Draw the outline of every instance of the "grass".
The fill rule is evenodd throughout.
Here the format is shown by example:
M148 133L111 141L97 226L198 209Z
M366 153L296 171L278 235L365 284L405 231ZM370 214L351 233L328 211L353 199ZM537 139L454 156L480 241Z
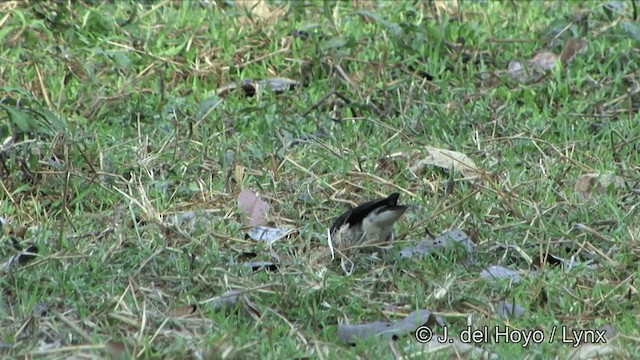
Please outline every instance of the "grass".
M336 337L337 324L401 319L415 309L428 309L444 317L449 334L459 334L471 323L474 328L508 326L522 330L589 329L609 325L620 334L598 350L621 359L638 352L636 275L639 250L638 197L640 127L638 123L638 33L631 2L616 6L599 2L442 2L308 1L262 3L251 10L224 1L35 2L10 2L0 4L1 69L2 139L16 135L1 151L2 166L0 214L6 221L1 255L7 259L17 253L9 238L39 247L37 259L6 272L0 280L0 355L9 358L105 358L409 358L423 350L409 333L393 343L370 337L351 347ZM345 276L337 265L319 262L317 254L327 250L326 227L349 206L398 191L403 202L421 205L424 211L408 213L397 226L398 242L381 260L358 256L353 275ZM267 222L276 227L294 227L298 232L268 247L243 237L247 229L235 198L244 189L254 189L271 205ZM537 81L519 82L505 72L510 61L529 59L543 48L558 54L571 36L587 39L588 47L569 62L557 65ZM476 244L472 263L462 262L460 253L447 250L425 258L400 258L399 250L452 228L464 230ZM426 145L469 155L481 171L476 182L433 166L415 176L407 169L426 154ZM576 350L569 344L548 342L528 345L501 343L473 344L500 357L567 358ZM240 90L217 96L215 91L226 83L286 76L304 84L278 94L261 87L250 97ZM479 276L491 264L523 272L519 283ZM230 310L219 309L212 302L230 289L241 289L246 299ZM587 180L585 191L576 191L576 183L589 173L616 175L624 184L598 187L598 180ZM501 300L523 306L523 316L504 320L492 308ZM254 271L242 265L245 261L274 261L273 251L281 258L276 272ZM575 266L534 265L547 254L574 260ZM176 226L170 219L193 210L196 218ZM390 154L413 151L423 154L387 159ZM321 136L292 145L290 141L314 134ZM431 356L456 357L450 349ZM453 174L453 192L443 190ZM24 237L14 232L22 226L29 228ZM292 36L292 30L302 30L306 36Z

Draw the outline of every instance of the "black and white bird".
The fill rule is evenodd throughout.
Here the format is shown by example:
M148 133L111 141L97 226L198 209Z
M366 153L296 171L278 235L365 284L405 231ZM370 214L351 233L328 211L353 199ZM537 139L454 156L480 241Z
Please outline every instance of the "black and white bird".
M390 245L393 241L393 226L411 205L398 205L397 201L400 193L393 193L386 198L370 201L362 204L344 213L335 220L330 229L331 241L339 247L352 247L374 245Z

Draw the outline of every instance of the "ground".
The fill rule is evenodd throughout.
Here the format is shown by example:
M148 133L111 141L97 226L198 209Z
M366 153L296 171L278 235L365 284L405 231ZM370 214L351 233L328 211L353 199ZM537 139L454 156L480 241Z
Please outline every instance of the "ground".
M0 3L0 136L0 215L2 223L0 282L0 356L10 358L291 358L551 358L632 357L639 349L637 278L640 247L639 25L636 4L630 1L594 2L195 1L38 2L7 1ZM335 218L352 206L399 191L401 203L416 205L396 223L393 249L349 255L353 268L349 274L328 249L327 229ZM376 332L375 321L388 321L398 336L344 337L351 323ZM424 322L434 334L459 339L447 347L419 343L414 332ZM285 231L276 241L255 240L245 234L259 224ZM579 346L577 328L607 335ZM429 320L397 323L419 309ZM470 328L483 336L463 347ZM428 248L428 254L406 252L419 243ZM438 237L453 233L466 247ZM511 338L494 338L508 326ZM527 333L544 337L525 344Z

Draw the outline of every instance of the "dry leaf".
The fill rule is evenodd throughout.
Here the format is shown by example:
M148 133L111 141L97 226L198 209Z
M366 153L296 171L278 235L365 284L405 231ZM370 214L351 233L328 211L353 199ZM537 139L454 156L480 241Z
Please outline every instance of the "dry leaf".
M420 326L425 325L431 328L437 325L442 327L444 323L443 319L436 316L429 310L416 310L407 315L404 319L394 323L388 322L374 322L363 324L341 324L338 326L337 333L338 338L348 343L353 343L357 340L366 338L372 336L382 336L390 340L396 340L400 337L413 332Z
M581 360L594 359L615 358L615 356L619 350L613 346L609 344L583 344L575 349L567 358L569 360Z
M437 12L439 18L444 15L440 13L442 12L446 13L450 17L455 17L460 14L459 9L460 5L458 1L440 0L436 0L432 2Z
M577 54L587 47L588 42L581 38L572 38L567 40L560 55L547 51L541 51L527 61L525 67L519 60L511 60L506 71L507 75L516 80L521 82L528 83L535 82L541 79L549 71L553 69L558 61L560 61L565 64L569 63Z
M547 71L551 70L555 67L556 63L559 59L559 56L553 53L546 51L542 51L529 60L528 63L533 69Z
M610 340L614 337L618 335L618 331L610 324L605 324L597 328L599 329L597 330L603 332L605 339Z
M482 278L492 279L509 278L514 284L520 282L521 278L520 273L517 271L511 270L501 266L490 266L486 268L480 273Z
M209 210L193 211L189 210L176 213L165 217L165 223L170 226L172 226L192 229L198 226L206 227L211 225L215 218L211 215L216 211L214 210Z
M554 68L556 63L559 58L557 55L547 51L542 51L529 60L527 62L525 66L518 60L511 60L508 65L507 74L512 78L520 82L527 83L535 82L541 79L546 73L548 71Z
M176 317L188 317L192 316L196 314L198 310L198 305L196 304L193 304L189 305L179 306L171 310L171 316Z
M246 10L251 13L251 14L262 18L266 18L270 15L271 11L268 6L264 0L237 0L235 3L238 7Z
M281 7L275 9L271 9L267 4L265 0L236 0L235 3L238 7L244 9L248 12L254 17L262 21L270 22L277 20L281 16L285 14L285 8L281 6ZM242 23L249 23L248 19L241 18L240 21Z
M241 165L236 165L234 168L234 179L237 185L238 184L242 184L242 182L245 176L245 167Z
M47 353L60 348L63 346L64 340L62 339L57 339L54 341L48 342L44 339L42 339L38 341L38 345L36 348L37 352Z
M426 147L428 155L422 159L419 160L410 167L410 171L415 174L421 173L425 166L431 165L440 167L446 169L453 169L459 172L466 177L477 175L479 171L474 162L464 154L455 151L430 147Z
M570 62L576 55L582 51L587 48L588 44L587 40L580 38L569 38L565 44L559 58L565 64Z
M270 244L272 244L276 241L291 234L295 232L295 229L272 228L268 227L260 226L255 226L248 231L247 234L250 238L256 241L264 241Z
M245 189L239 194L237 199L240 210L247 215L247 224L250 226L259 226L266 222L266 217L269 207L267 203L258 197L258 194L251 190Z
M257 86L266 86L272 91L276 93L280 93L289 90L291 90L301 85L301 83L295 80L287 78L281 77L275 77L273 78L269 78L256 82Z
M278 94L295 88L300 86L301 83L292 79L281 77L275 77L273 78L269 78L262 80L255 80L247 79L237 83L235 82L226 84L217 89L216 92L217 96L224 97L229 94L229 93L238 89L242 89L245 96L251 96L255 95L259 88L265 87Z
M251 316L255 319L259 318L260 313L256 306L253 302L249 294L243 290L237 289L233 289L227 291L218 297L207 302L214 311L224 311L226 312L236 308L236 304L243 313Z
M22 226L16 226L12 231L12 235L18 238L23 239L25 235L27 230L26 227Z
M518 60L511 60L508 65L507 71L512 73L516 73L521 71L524 70L524 69L520 61Z
M431 253L437 249L441 249L453 243L462 245L469 253L472 253L475 247L469 236L459 229L453 229L444 232L433 240L423 240L415 246L405 248L400 251L400 256L410 258L416 256L420 258Z
M511 60L508 65L507 74L512 78L520 82L527 82L531 78L529 72L523 67L522 63L518 60Z
M218 310L231 308L236 305L238 301L242 299L244 294L243 290L229 290L224 293L215 299L209 302L214 310Z
M583 199L588 199L594 194L603 194L610 186L616 189L625 187L625 181L622 177L609 173L602 174L594 173L589 173L587 174L583 174L576 182L574 188L577 194Z
M39 302L35 304L34 309L33 311L35 316L42 317L46 317L49 313L49 305L43 302Z
M105 344L105 351L113 358L118 359L120 358L128 352L126 345L122 342L109 342Z

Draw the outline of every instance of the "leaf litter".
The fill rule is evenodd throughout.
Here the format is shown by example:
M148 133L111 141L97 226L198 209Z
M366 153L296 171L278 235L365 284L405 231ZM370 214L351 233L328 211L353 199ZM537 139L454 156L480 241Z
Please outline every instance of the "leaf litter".
M509 77L520 82L527 83L532 83L541 80L550 71L555 67L558 62L566 65L579 53L587 47L588 43L585 39L579 38L569 38L566 42L560 55L556 54L547 50L543 50L537 53L530 59L525 62L515 59L510 61L507 68L506 73Z
M250 226L253 227L259 226L266 223L266 218L270 207L266 202L259 197L257 193L249 189L245 189L238 195L237 200L238 206L245 216L245 223Z
M239 209L245 214L245 223L250 226L249 230L245 233L245 237L261 243L267 244L271 257L277 260L276 262L268 261L250 261L243 264L243 266L250 268L254 271L262 269L269 271L278 271L281 258L272 247L277 241L290 236L296 233L298 229L292 228L279 228L264 226L270 207L266 202L259 197L257 193L248 189L244 189L238 196L237 200Z
M373 336L379 336L387 340L398 340L399 338L415 332L417 328L424 325L429 327L444 326L444 320L440 317L434 315L431 311L422 309L414 311L407 315L404 319L394 322L385 322L379 321L360 324L342 324L338 325L337 333L337 337L341 340L348 343L353 343L359 339L364 339Z
M500 279L509 279L512 283L516 284L521 281L521 276L519 271L512 270L501 266L496 265L492 265L484 269L480 274L482 278L495 280Z
M580 176L576 181L574 188L575 191L580 198L584 200L592 198L592 197L606 193L608 189L621 189L625 187L626 181L623 177L610 173L588 173Z
M247 291L239 289L231 289L216 297L201 302L197 304L192 304L177 306L170 311L172 317L198 317L202 316L201 311L207 310L217 312L223 312L228 313L234 309L239 309L245 314L256 316L259 312L250 295L248 295Z
M428 155L423 158L419 159L410 166L410 171L414 174L420 174L426 166L436 166L445 169L452 169L460 173L466 177L472 177L477 175L479 171L474 161L464 154L455 151L427 146L425 149Z
M242 90L244 95L248 97L254 96L261 89L265 88L270 90L277 94L300 87L301 83L295 80L283 77L275 77L259 80L255 80L247 79L236 82L228 83L218 88L216 91L216 96L223 98L227 96L231 93L237 90ZM212 106L217 106L219 102L216 98L211 98Z
M400 250L401 257L409 258L416 257L421 258L439 249L443 249L450 245L457 246L462 246L470 256L475 251L475 245L467 234L458 229L454 229L446 231L434 239L432 240L424 240L418 243L417 245Z
M254 226L247 232L247 236L252 239L256 241L262 241L267 243L272 244L277 241L294 233L296 230L292 228L284 229L286 228L274 228L262 226Z
M423 148L406 151L399 151L382 157L377 160L375 167L376 170L380 170L391 169L391 171L395 171L400 168L407 168L412 177L419 178L426 169L430 166L441 168L445 170L449 170L460 174L469 180L474 180L483 173L471 158L461 152L429 146ZM405 162L408 166L400 163Z

